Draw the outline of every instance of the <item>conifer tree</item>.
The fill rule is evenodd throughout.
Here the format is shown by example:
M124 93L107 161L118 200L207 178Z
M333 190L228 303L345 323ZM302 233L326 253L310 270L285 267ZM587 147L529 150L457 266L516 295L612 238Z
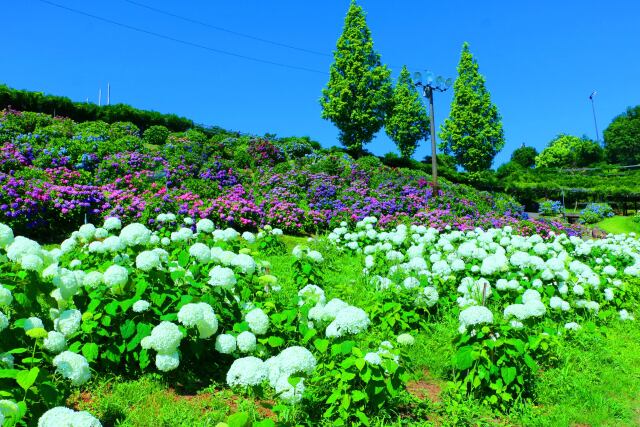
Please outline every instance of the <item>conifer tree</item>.
M427 115L425 107L405 65L402 69L396 85L393 92L392 104L385 120L385 129L388 136L397 146L403 158L407 159L411 157L417 148L419 140L427 138L429 134L429 119Z
M389 68L381 64L380 55L374 51L372 37L366 22L363 9L352 1L345 19L345 25L334 52L334 62L330 68L330 77L327 87L323 89L320 101L323 109L322 118L332 121L339 129L339 139L344 146L357 154L361 152L363 145L371 141L373 137L382 127L392 93L392 87Z
M478 70L478 66L469 49L469 44L464 42L458 69L458 76L454 84L454 95L449 116L443 124L439 135L441 140L440 147L445 153L453 153L457 163L468 171L475 172L489 169L494 158L504 145L504 135L500 116L496 106L491 102L490 95L485 86L485 80Z

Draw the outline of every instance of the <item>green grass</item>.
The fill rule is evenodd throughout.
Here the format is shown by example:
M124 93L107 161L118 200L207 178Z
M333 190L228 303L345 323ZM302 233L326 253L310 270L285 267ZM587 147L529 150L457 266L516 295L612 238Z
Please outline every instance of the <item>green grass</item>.
M594 225L607 233L617 234L634 232L640 234L640 223L633 221L633 217L629 216L616 216L607 218Z

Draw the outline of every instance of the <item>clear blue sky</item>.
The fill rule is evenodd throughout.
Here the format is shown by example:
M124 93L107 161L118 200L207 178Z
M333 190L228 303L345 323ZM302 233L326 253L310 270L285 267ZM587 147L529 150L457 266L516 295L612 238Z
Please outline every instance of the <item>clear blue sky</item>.
M282 136L307 135L327 146L338 145L336 127L321 118L318 98L327 81L332 52L343 26L349 0L301 1L194 1L138 0L134 1L209 24L205 26L164 15L123 0L54 0L50 1L110 20L209 48L187 45L93 19L34 0L3 2L2 11L4 40L0 60L0 81L10 86L96 102L98 89L112 83L112 103L125 102L139 108L175 113L202 123L261 135L268 132ZM496 160L495 166L507 160L513 150L524 142L540 150L559 132L595 137L589 93L597 89L596 110L600 133L617 114L640 102L640 58L638 54L640 2L630 0L594 1L405 1L361 0L376 48L396 76L404 63L413 71L431 70L446 77L454 77L462 43L467 40L503 119L507 144ZM368 148L379 155L396 149L382 130ZM436 126L448 115L451 92L436 97ZM314 70L320 73L286 68L214 52L216 50ZM302 52L211 28L212 26L319 53ZM430 152L424 141L415 156L421 158Z

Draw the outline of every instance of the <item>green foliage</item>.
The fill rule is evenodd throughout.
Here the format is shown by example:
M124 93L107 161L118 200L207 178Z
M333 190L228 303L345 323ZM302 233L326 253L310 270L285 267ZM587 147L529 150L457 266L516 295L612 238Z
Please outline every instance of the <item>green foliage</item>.
M424 105L421 100L420 95L416 89L409 72L405 65L403 67L393 93L392 106L390 111L385 120L385 129L388 136L397 146L403 158L410 158L416 150L419 140L427 138L429 134L429 120Z
M605 218L614 216L613 210L608 204L604 203L589 203L580 213L580 222L588 224L594 224L600 221Z
M401 362L402 356L399 350L390 348L378 351L381 361L378 365L365 360L365 354L354 341L346 340L332 344L327 339L316 339L313 344L321 356L314 376L310 379L308 388L310 395L314 396L315 405L310 402L309 412L314 413L320 409L323 411L322 417L333 425L371 425L371 417L380 415L387 408L392 408L399 399L408 379L408 375ZM321 403L320 408L314 406Z
M607 158L610 162L628 165L640 163L640 105L630 108L628 108L626 112L614 118L604 132L604 142Z
M533 147L523 145L515 150L514 151L511 156L511 162L519 165L525 168L530 168L535 166L535 159L538 154L537 150Z
M554 138L549 144L535 159L536 167L540 168L551 167L585 167L601 161L603 157L603 151L598 143L585 137L580 138L565 134L561 134Z
M528 334L525 329L516 329L506 325L492 329L487 326L482 327L474 334L464 333L454 341L457 349L452 362L456 374L453 386L461 396L472 396L502 412L509 412L515 405L533 397L535 377L539 368L538 360L547 359L547 363L553 359L552 351L553 341L548 334Z
M458 68L458 76L453 87L454 95L449 116L441 127L440 136L441 141L440 148L448 154L453 153L459 165L472 172L489 169L496 154L501 150L505 143L501 119L496 106L491 101L490 95L485 86L485 80L478 70L478 64L470 52L468 43L464 43Z
M143 137L144 142L148 144L158 145L162 145L166 142L170 132L166 127L162 126L151 126L144 132Z
M78 122L102 120L109 123L120 122L131 122L141 129L145 129L153 125L162 125L174 131L185 131L195 125L191 120L171 114L162 114L154 111L140 110L125 104L119 104L100 106L95 104L72 102L69 98L57 96L46 95L42 93L13 89L5 85L0 85L0 109L10 106L14 109L43 113L67 117Z
M339 130L339 139L344 146L356 153L361 152L363 145L369 142L382 126L387 112L392 93L392 86L389 69L381 64L380 55L374 51L370 30L367 26L363 9L352 1L345 20L345 25L334 52L334 62L331 66L329 82L322 92L320 103L322 107L322 118L327 119L334 123Z

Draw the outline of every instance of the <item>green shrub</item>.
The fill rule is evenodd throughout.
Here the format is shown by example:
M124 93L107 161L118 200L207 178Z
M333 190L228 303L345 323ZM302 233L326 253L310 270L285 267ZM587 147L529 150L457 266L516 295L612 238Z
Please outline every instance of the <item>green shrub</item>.
M168 129L163 126L158 125L156 126L152 126L146 130L143 135L143 139L145 143L155 145L164 145L170 133Z

